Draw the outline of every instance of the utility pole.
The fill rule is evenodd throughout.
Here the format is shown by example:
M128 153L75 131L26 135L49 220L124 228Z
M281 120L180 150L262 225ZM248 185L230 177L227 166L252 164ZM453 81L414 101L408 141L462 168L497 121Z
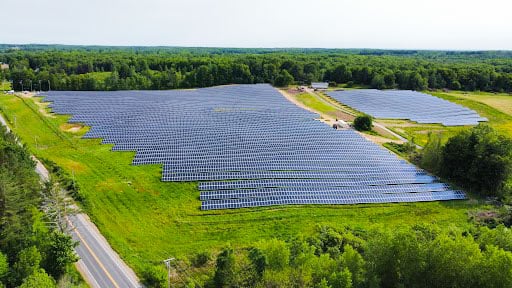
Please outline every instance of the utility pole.
M41 80L37 81L39 82L39 93L43 92L42 91L41 84Z
M50 80L48 80L48 91L52 90L50 88Z
M170 283L171 269L171 261L173 261L176 259L174 258L170 258L163 261L164 262L166 266L168 271L167 280L167 285L168 283L167 287L169 288L171 287Z
M33 90L33 86L32 83L33 85L32 80L30 80L30 88L31 86L30 92L34 91Z

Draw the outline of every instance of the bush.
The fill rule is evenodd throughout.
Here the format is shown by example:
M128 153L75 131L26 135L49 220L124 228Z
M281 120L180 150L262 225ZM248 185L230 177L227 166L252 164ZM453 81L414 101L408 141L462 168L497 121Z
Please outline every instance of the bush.
M274 238L275 239L261 241L257 244L258 248L262 253L264 257L265 261L265 267L271 269L279 271L285 269L289 265L290 251L285 242Z
M192 260L192 265L195 267L202 267L205 265L211 260L211 256L209 252L200 252L202 253L198 253Z
M355 129L359 131L369 131L371 130L373 126L372 121L373 121L371 116L367 115L363 115L355 118L353 124Z
M226 248L218 255L216 263L216 269L213 280L216 287L226 287L235 282L235 258L233 249L229 248Z
M160 288L167 287L167 280L166 278L167 272L163 266L164 265L160 265L158 266L151 266L144 270L143 270L141 279L143 284L147 287L151 287Z

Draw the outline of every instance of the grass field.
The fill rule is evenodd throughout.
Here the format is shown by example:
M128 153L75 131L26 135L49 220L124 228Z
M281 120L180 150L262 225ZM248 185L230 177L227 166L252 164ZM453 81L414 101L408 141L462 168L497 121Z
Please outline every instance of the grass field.
M261 239L276 237L287 238L302 233L311 234L317 225L328 225L336 227L348 226L358 229L370 229L376 226L395 226L422 223L436 223L443 227L457 226L462 227L469 226L467 212L483 207L477 200L444 202L373 205L321 206L293 206L217 211L201 211L197 183L164 183L160 181L161 167L157 165L145 166L130 166L134 153L110 151L111 145L100 145L100 140L80 139L87 128L71 132L64 116L51 117L42 115L39 107L34 100L3 95L0 99L1 111L13 125L16 118L14 130L37 157L50 159L74 174L85 198L83 208L91 217L116 251L139 273L148 265L160 265L162 259L171 256L184 258L205 250L215 251L229 244L236 247L246 246Z
M508 115L512 115L512 94L502 93L475 92L470 92L453 91L449 92L442 93L444 94L458 98L461 98L483 103L496 109Z
M378 119L379 123L384 124L388 128L394 132L409 140L414 140L415 143L423 147L428 141L429 132L441 134L443 139L447 139L452 136L453 136L463 129L467 129L467 127L446 127L439 124L420 124L409 121L403 120L388 120Z

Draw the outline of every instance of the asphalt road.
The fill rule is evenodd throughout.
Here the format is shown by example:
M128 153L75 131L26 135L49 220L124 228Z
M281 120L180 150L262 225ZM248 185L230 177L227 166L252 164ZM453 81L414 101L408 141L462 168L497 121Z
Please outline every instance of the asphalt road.
M70 232L74 240L80 243L75 250L81 259L77 265L81 273L91 287L114 287L118 288L131 287L141 287L137 278L133 271L122 261L115 251L112 250L105 238L101 235L96 227L84 213L68 216L68 224L70 228Z
M67 217L69 232L73 239L80 244L74 249L80 258L76 265L79 271L85 280L91 287L98 288L123 288L142 287L135 273L131 270L111 247L96 227L90 220L86 214L79 213ZM46 181L50 178L47 169L32 155L32 159L36 162L36 166L35 170L39 175L42 181ZM0 123L10 130L4 118L0 114Z

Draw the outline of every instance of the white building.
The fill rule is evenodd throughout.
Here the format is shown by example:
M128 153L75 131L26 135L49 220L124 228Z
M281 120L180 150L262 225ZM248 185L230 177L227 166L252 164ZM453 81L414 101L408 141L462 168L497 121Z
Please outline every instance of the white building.
M324 90L328 88L328 83L326 82L313 82L312 81L311 86L314 90Z

